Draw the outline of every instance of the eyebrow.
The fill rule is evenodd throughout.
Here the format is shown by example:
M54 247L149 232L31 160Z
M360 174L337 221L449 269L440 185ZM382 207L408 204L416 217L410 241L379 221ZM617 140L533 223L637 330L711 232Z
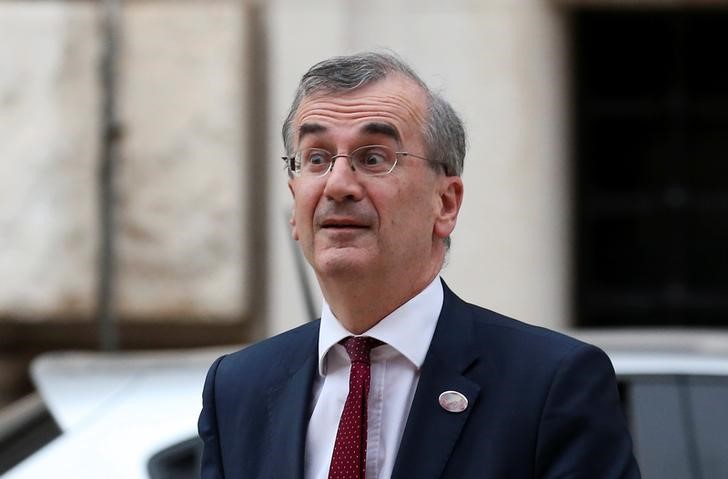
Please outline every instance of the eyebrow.
M304 123L299 127L298 134L298 142L300 142L306 135L319 133L324 132L328 129L322 125L317 123Z
M392 126L386 123L373 122L365 125L361 128L361 131L368 134L376 134L388 136L395 140L398 143L400 143L400 136L397 130Z
M371 135L382 135L387 136L393 139L398 143L400 143L400 136L398 131L390 124L378 122L370 122L361 127L360 132ZM308 135L313 135L327 131L326 127L318 123L304 123L299 127L298 134L298 142L300 143L303 138Z

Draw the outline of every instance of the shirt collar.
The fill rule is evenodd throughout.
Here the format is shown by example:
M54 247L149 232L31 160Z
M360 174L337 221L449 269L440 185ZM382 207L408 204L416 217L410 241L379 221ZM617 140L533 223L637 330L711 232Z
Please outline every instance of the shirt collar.
M404 356L419 370L423 362L432 338L443 303L443 289L439 275L423 290L380 321L364 334L384 342L395 349ZM335 317L325 299L322 308L318 347L319 373L323 377L326 373L326 356L329 350L341 340L352 335Z

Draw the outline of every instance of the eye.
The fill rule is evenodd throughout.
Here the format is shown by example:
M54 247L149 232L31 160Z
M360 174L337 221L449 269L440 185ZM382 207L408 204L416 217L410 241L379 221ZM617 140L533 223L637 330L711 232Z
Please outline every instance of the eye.
M390 156L383 147L365 147L355 152L355 159L356 164L365 169L378 171L383 168L387 168L390 161Z
M308 159L308 163L315 166L324 164L326 161L326 155L319 151L314 151L309 153Z
M331 154L325 150L316 148L309 148L301 151L300 155L301 159L301 165L303 174L310 174L308 173L317 174L322 173L328 169L331 161Z
M380 153L375 151L367 152L367 153L363 160L366 166L376 166L381 164L386 161L386 157Z

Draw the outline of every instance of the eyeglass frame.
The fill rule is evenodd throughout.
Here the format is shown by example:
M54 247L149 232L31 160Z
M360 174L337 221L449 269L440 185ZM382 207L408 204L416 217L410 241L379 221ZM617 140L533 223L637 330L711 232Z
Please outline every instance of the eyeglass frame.
M322 174L307 176L309 178L322 178L329 174L333 169L336 159L342 157L347 158L350 167L354 172L362 171L362 175L370 177L376 177L389 175L397 166L400 156L409 156L423 160L429 163L429 159L423 156L404 151L397 151L386 145L373 144L369 145L363 145L356 148L348 154L333 154L329 151L323 148L317 148L315 147L300 149L291 156L286 155L281 157L284 162L284 168L286 168L290 176L295 177L302 177L301 173L296 173L292 165L295 160L297 155L302 151L307 150L319 150L327 153L331 156L328 167ZM366 173L365 170L358 170L353 163L352 155L358 151L367 148L372 148L377 147L392 151L395 155L395 159L391 167L388 171L380 173Z

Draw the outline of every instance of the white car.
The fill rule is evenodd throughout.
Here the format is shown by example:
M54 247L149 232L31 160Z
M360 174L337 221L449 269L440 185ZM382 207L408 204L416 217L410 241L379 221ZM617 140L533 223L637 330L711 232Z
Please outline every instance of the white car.
M33 363L32 374L40 395L60 430L54 434L52 428L45 428L57 437L2 476L8 479L66 478L183 479L199 477L200 442L196 435L196 422L201 406L201 391L206 369L216 357L237 347L157 353L57 353L44 355ZM624 407L635 442L635 451L644 479L709 479L728 478L728 333L712 331L685 331L623 330L619 331L573 331L569 333L602 348L609 354L617 373ZM27 409L41 418L45 409L39 404ZM2 424L0 420L0 448L3 443ZM0 468L4 453L0 449Z
M625 330L581 333L575 335L604 349L610 356L620 381L621 397L635 444L635 452L644 479L719 479L728 478L728 333L716 331L687 331Z
M119 353L52 353L41 356L32 363L31 374L39 394L52 417L47 416L46 423L55 421L57 436L36 452L2 475L3 479L71 478L78 479L140 479L149 477L149 460L157 452L196 436L196 421L201 408L202 387L207 369L217 357L238 347L165 352ZM39 428L31 416L44 417L45 409L30 398L25 423L31 428ZM53 424L40 427L53 436L54 428ZM19 432L16 437L23 441L23 434ZM184 478L182 473L171 477Z

